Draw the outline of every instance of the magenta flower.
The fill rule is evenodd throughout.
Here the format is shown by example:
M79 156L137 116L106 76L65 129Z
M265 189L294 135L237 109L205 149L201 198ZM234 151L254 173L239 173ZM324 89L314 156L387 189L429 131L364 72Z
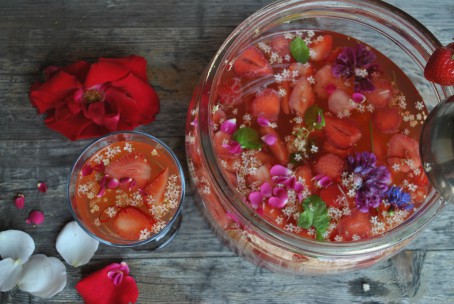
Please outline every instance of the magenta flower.
M295 176L293 176L293 172L289 169L280 165L275 165L270 170L270 172L274 186L269 183L263 183L260 188L260 191L254 191L249 194L248 198L253 208L260 212L260 205L266 198L266 201L271 207L280 209L285 207L289 200L289 191L294 191L301 202L302 198L302 192L304 188L302 184L296 180Z

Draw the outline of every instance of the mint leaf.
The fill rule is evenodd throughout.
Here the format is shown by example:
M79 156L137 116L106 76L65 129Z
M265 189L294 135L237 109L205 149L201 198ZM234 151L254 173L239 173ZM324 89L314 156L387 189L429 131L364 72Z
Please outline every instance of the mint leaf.
M307 62L309 59L309 49L308 47L301 37L296 37L290 44L290 50L293 57L296 61L303 63Z
M257 131L251 128L245 127L239 129L233 134L232 138L239 143L242 148L251 149L257 149L261 148L262 144L260 137Z
M314 217L314 213L310 210L303 210L305 211L301 213L299 218L298 221L297 225L305 229L306 229L310 228L313 224Z
M304 121L305 121L307 126L318 130L322 129L325 125L325 121L323 111L324 110L319 107L315 106L310 106L307 110L304 117Z
M316 230L316 236L317 240L324 240L324 234L328 228L330 219L328 215L328 211L325 203L320 196L316 195L312 195L303 201L303 212L301 213L297 223L297 225L305 229L307 229L313 226Z

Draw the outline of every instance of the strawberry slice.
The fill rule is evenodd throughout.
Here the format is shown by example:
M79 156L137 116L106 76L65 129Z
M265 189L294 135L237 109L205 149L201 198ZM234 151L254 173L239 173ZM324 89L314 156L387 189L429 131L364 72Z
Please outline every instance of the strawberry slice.
M289 70L293 75L296 71L298 76L295 76L295 78L299 78L302 77L306 78L314 75L314 70L313 66L309 63L306 63L304 64L300 62L295 62L291 64L290 63Z
M331 35L324 35L322 36L318 36L317 39L313 40L312 44L310 45L310 49L313 51L311 57L312 61L321 61L327 58L330 54L332 49L333 39Z
M425 78L433 82L446 86L454 85L454 42L443 47L437 48L434 52L430 57L425 67L424 74Z
M300 177L303 181L304 179L304 186L308 188L311 192L314 190L314 184L312 179L313 177L312 171L310 166L308 165L304 165L297 167L295 170L295 176L298 180Z
M164 200L164 196L169 176L169 169L167 166L163 171L159 173L159 175L144 188L144 192L152 197L154 203L159 204Z
M338 208L342 207L342 202L340 198L344 196L344 195L341 191L338 184L333 184L328 187L321 190L320 195L320 196L325 203L326 203L327 207L334 207Z
M387 162L390 167L396 166L400 172L407 173L421 166L421 162L419 152L419 143L414 139L404 134L398 133L391 137L388 143L387 158Z
M317 160L313 167L315 173L325 175L329 177L334 181L339 181L342 172L345 166L345 161L338 156L333 154L324 154Z
M323 143L322 150L325 152L331 153L343 158L346 158L350 153L351 155L352 148L343 149L336 146L329 140L325 140Z
M105 170L105 174L113 178L120 179L126 177L132 178L135 182L135 186L130 191L134 191L138 189L142 189L146 184L150 178L152 169L146 157L142 154L137 152L132 153L115 160L108 165Z
M360 212L357 208L351 210L351 215L345 215L341 217L338 223L337 229L338 233L342 236L344 241L348 241L352 240L355 235L360 237L362 239L366 238L371 236L371 225L369 215L369 213L364 213Z
M386 107L375 110L372 116L372 122L374 127L375 127L380 131L386 134L393 134L398 132L402 121L402 117L398 109L394 107Z
M379 78L372 80L375 87L375 90L371 92L364 92L364 95L369 103L373 105L376 109L386 107L390 102L393 96L393 90L391 82L388 79Z
M219 99L221 104L230 106L231 105L235 105L241 102L241 95L242 89L241 80L238 78L234 77L226 80L219 85L217 92Z
M273 52L277 53L279 56L284 57L288 55L290 55L290 43L291 41L280 35L273 38L270 43L270 46Z
M114 232L118 234L122 238L126 240L138 240L140 235L140 231L146 229L151 231L151 227L154 223L153 219L139 209L134 207L127 207L118 212L114 219L113 224L113 228Z
M287 165L289 161L289 154L286 146L276 131L270 127L262 127L260 131L261 135L271 135L276 137L277 138L276 142L272 145L267 146L275 157L278 163L282 165Z
M351 97L344 91L340 89L335 89L331 94L328 99L328 106L329 110L335 114L338 114L343 112L346 111L350 112L353 108L353 105L351 101Z
M287 115L290 114L289 102L290 82L288 81L283 81L280 87L286 91L287 93L283 96L281 96L281 111L285 114Z
M233 157L233 155L228 149L228 148L224 145L229 143L231 139L231 135L222 131L218 131L212 137L214 149L217 154L222 156L225 157Z
M340 89L344 91L348 94L353 94L353 85L351 80L344 80L340 77L335 77L332 73L332 67L329 63L317 71L314 77L315 78L314 91L317 96L325 100L335 89Z
M315 103L315 96L313 92L312 88L310 84L306 78L300 78L295 84L295 86L290 96L289 101L289 107L291 112L294 113L296 112L298 115L302 116L306 113L307 109Z
M260 117L261 116L272 122L277 121L279 115L280 109L280 98L278 93L274 89L266 89L258 95L256 97L252 102L251 106L252 110L252 115L256 117Z
M335 146L342 149L346 149L350 148L356 144L361 138L362 134L360 130L352 121L345 119L339 119L327 116L325 116L325 122L326 124L324 130L327 137Z
M260 185L266 182L271 182L271 177L270 172L271 166L269 165L263 165L259 167L258 167L254 174L248 175L247 177L247 181L249 185L253 183L258 183L256 184Z
M262 76L271 75L273 71L271 66L261 51L254 46L248 48L237 57L233 65L233 70L238 76L242 76L246 78L254 78Z

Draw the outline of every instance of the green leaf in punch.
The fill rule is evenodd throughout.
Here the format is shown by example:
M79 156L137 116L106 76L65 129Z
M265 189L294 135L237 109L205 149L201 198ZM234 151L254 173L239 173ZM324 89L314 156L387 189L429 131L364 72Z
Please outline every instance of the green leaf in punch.
M312 195L303 201L303 212L301 213L297 223L298 226L303 228L308 229L313 226L316 230L316 236L317 240L325 240L324 235L328 228L330 219L328 215L328 211L325 203L320 196L316 195Z
M295 37L290 44L290 50L293 58L297 61L302 63L306 63L309 59L309 48L301 37Z
M323 111L324 110L319 107L315 106L310 106L312 107L309 107L304 116L304 120L306 124L309 128L312 127L318 130L322 129L325 125L325 120L324 116Z
M240 144L241 148L250 149L257 149L261 148L262 144L260 137L257 131L251 128L245 127L239 129L233 134L232 138Z

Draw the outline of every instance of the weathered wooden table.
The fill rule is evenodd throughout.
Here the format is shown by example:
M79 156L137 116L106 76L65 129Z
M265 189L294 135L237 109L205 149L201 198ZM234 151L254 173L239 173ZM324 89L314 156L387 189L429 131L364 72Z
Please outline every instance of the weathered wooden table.
M51 64L65 64L79 59L94 60L100 56L113 57L136 54L146 57L149 62L151 80L161 99L161 111L155 122L139 129L163 139L177 154L184 166L188 178L184 147L184 133L186 112L193 89L202 71L228 34L243 20L253 12L270 2L265 0L204 0L128 1L116 0L96 1L9 0L0 4L0 230L19 229L30 233L36 243L36 252L59 257L55 247L56 236L65 223L72 220L65 197L66 178L74 159L90 141L71 142L44 126L43 119L29 103L27 94L30 86L38 78L41 69ZM139 303L165 302L174 303L198 302L209 303L266 303L454 303L454 224L454 209L450 206L434 221L410 247L393 258L367 269L346 274L323 277L300 277L275 274L251 264L233 253L216 238L203 218L189 192L185 200L183 225L173 242L161 250L154 252L132 249L117 249L102 245L90 263L79 268L67 266L68 280L66 288L54 298L44 300L19 291L1 295L1 299L8 303L71 303L82 302L73 286L84 276L112 262L127 261L140 290ZM408 12L433 32L444 45L453 39L454 3L450 0L394 0L387 1ZM47 217L42 225L35 227L26 224L24 220L29 209L41 209ZM17 193L25 193L28 207L17 211L12 200ZM44 180L49 188L47 193L38 193L35 186L38 180ZM363 283L369 283L370 291L363 290Z

